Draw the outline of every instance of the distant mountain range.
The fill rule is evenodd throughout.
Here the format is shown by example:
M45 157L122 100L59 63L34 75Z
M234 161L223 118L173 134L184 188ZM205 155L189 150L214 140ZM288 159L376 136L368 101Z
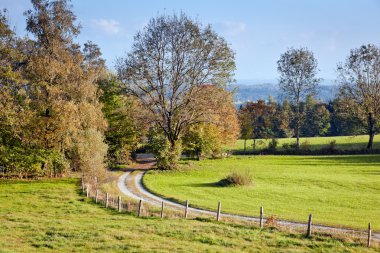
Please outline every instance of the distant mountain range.
M236 92L234 100L237 105L250 101L256 101L262 99L268 101L269 96L271 96L277 101L281 101L284 99L278 86L277 81L273 80L265 80L266 82L259 83L259 80L241 80L243 81L238 81L229 88L232 90L236 90ZM318 89L317 99L323 102L328 102L333 99L336 95L338 91L338 87L333 80L324 80L320 85Z

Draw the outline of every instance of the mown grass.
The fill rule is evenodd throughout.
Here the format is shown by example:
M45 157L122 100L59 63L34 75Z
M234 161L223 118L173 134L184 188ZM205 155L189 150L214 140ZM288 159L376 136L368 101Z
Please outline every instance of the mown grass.
M96 204L80 195L79 188L79 179L60 179L58 180L23 181L0 181L0 252L157 252L376 252L376 249L368 249L353 241L338 240L325 236L315 235L310 239L306 239L303 235L299 234L268 229L260 230L250 226L219 223L201 219L197 220L146 218L138 218L131 214L123 213L108 209Z
M366 229L367 223L371 221L375 230L380 230L380 155L359 155L355 156L236 156L222 160L206 160L198 162L192 161L190 165L181 171L150 171L143 178L145 185L152 191L166 197L181 201L188 199L191 205L216 210L218 200L222 202L223 211L233 213L258 216L260 207L263 206L267 216L274 215L281 219L306 222L309 214L312 213L314 222L321 224ZM253 186L221 187L218 182L231 172L249 170L253 176Z
M302 149L302 143L307 143L307 147L311 150L316 150L328 147L330 143L335 140L336 142L336 148L342 150L358 150L365 149L367 145L369 137L366 135L360 135L358 136L345 136L323 137L316 137L300 138L301 147ZM272 139L257 139L256 142L256 150L261 150L267 148L269 143ZM244 151L244 140L238 140L235 145L230 146L225 148L231 151ZM282 145L286 143L291 144L295 143L295 138L278 138L278 150L283 150ZM380 149L380 138L378 134L374 139L374 149ZM247 150L253 150L253 140L246 140L246 146Z

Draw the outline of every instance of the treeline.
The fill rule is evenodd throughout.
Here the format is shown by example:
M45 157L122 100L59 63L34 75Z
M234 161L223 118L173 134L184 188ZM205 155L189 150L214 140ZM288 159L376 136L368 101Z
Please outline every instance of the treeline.
M233 103L232 94L226 87L232 81L235 68L235 55L228 43L209 26L204 26L183 13L171 15L162 15L151 19L143 30L137 33L129 53L117 61L115 75L108 71L98 46L90 41L81 46L74 41L80 32L80 26L67 0L32 0L33 8L25 13L29 37L17 37L8 23L6 10L0 13L0 175L25 177L36 176L60 176L72 171L80 171L84 174L100 177L105 174L108 167L128 163L137 149L147 148L156 155L158 167L162 169L175 169L182 153L201 159L209 156L220 157L223 153L223 147L233 144L240 135L244 139L296 137L296 149L299 149L299 136L349 135L367 132L370 137L367 149L372 148L373 137L379 130L380 100L380 48L373 45L366 45L352 51L344 64L340 64L338 70L341 86L339 97L327 105L314 100L313 96L320 80L317 76L317 61L308 49L290 49L281 56L278 65L280 76L280 87L287 99L281 105L272 100L249 103L240 108L238 113Z
M294 122L295 107L285 100L281 103L276 102L270 97L267 102L263 100L259 100L256 102L248 102L240 106L238 111L241 128L241 138L245 140L252 139L294 138L295 120ZM357 118L348 112L344 105L337 99L328 103L321 102L310 96L305 101L300 103L300 111L302 124L300 130L300 136L305 137L332 136L342 136L367 134L367 127Z
M276 103L271 97L267 103L262 100L255 102L249 102L241 106L239 110L239 116L241 128L241 138L245 140L250 139L295 137L295 151L300 149L299 137L330 136L369 134L367 149L372 149L374 136L379 131L380 125L380 47L370 44L352 50L344 63L339 63L337 70L337 79L340 84L339 92L334 100L327 103L323 103L314 99L321 79L317 77L318 71L318 63L312 52L306 48L295 49L291 48L281 55L277 63L279 75L279 86L285 99L283 103Z

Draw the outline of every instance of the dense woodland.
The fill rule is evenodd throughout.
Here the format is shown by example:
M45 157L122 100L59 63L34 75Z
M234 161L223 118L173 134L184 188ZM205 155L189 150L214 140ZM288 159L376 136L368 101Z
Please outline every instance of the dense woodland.
M156 154L158 167L162 169L175 169L180 156L183 152L199 159L210 156L220 157L225 146L233 144L237 138L250 139L291 137L314 136L369 134L368 149L372 148L373 137L379 129L380 99L380 48L373 45L366 45L351 51L347 60L338 67L341 89L338 97L329 103L321 103L313 98L320 80L317 76L317 61L308 49L290 49L282 55L278 63L280 86L287 98L281 105L270 98L268 102L260 101L247 103L236 109L233 102L233 93L227 90L228 84L232 82L235 68L234 52L230 48L228 43L209 26L203 26L184 14L159 16L151 19L145 28L136 35L130 53L118 60L115 74L108 70L98 46L90 41L81 46L74 41L81 31L76 17L67 1L32 0L33 8L25 13L29 37L17 37L8 21L6 9L0 13L0 168L2 175L23 177L36 176L61 176L71 171L79 171L86 175L95 175L100 177L106 173L108 167L128 163L137 149L147 148ZM298 140L295 149L299 148Z

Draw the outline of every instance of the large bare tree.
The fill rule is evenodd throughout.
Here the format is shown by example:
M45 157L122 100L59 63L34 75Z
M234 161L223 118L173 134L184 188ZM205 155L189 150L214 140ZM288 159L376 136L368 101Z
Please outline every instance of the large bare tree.
M223 87L230 81L235 67L234 54L224 39L216 34L209 25L205 27L182 13L181 14L168 16L164 15L152 18L144 29L135 36L131 52L124 58L119 60L117 65L118 75L120 79L129 93L139 98L144 107L150 111L151 121L163 131L173 152L182 134L190 125L211 120L210 116L213 112L211 108L207 109L207 104L199 105L199 95L202 90L197 88L205 84L211 84Z
M302 48L298 49L290 48L283 54L281 56L277 63L278 65L278 71L280 75L279 82L280 89L284 92L286 96L295 108L294 119L294 130L296 137L296 146L299 150L299 138L302 121L302 114L300 109L300 103L305 100L309 96L315 94L318 85L320 81L316 76L318 72L317 68L318 64L316 59L311 51L306 48Z
M366 123L368 127L369 140L368 142L367 149L371 149L373 145L373 140L375 135L379 128L380 106L380 47L370 44L368 45L364 45L359 48L351 50L350 54L344 63L338 64L338 77L341 85L339 94L342 101L345 103L348 110Z

